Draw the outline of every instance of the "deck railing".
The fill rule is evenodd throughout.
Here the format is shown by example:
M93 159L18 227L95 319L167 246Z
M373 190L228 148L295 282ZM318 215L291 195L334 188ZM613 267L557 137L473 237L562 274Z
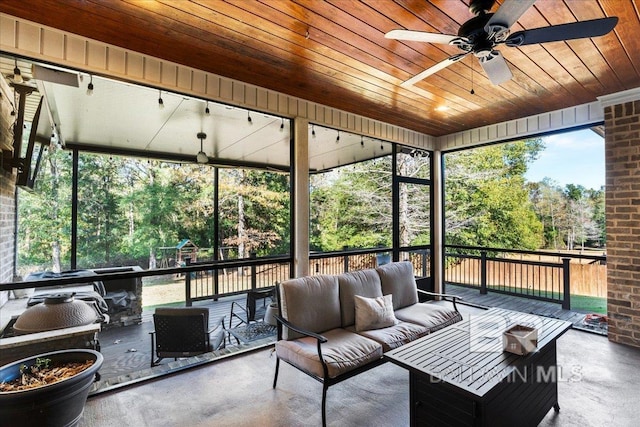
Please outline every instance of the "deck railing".
M445 249L445 283L477 288L483 295L489 291L560 303L563 309L570 309L571 281L571 269L572 261L581 260L590 263L606 264L606 256L518 250L510 250L493 248L447 245Z
M216 299L220 297L240 294L252 290L274 286L278 283L288 279L290 275L292 258L288 256L281 256L257 258L253 253L249 259L230 261L187 262L187 268L198 267L189 273L185 273L185 300L188 306L194 301L209 299Z
M570 296L580 283L571 283L578 271L583 277L596 276L587 268L606 263L606 256L515 250L479 247L447 245L445 249L445 261L444 280L447 283L476 288L482 293L497 292L560 303L563 308L570 309ZM100 280L113 280L171 275L184 277L186 305L191 305L195 301L239 294L255 289L272 286L289 278L292 270L292 257L288 255L234 260L195 262L181 267L101 274ZM377 248L367 249L349 249L334 252L314 253L310 255L310 274L338 274L358 269L371 268L391 261L392 248ZM410 260L413 264L416 277L431 277L429 246L400 248L400 260ZM1 286L3 290L46 287L87 282L87 277L70 277L68 278L6 283Z
M340 274L350 271L369 268L373 268L391 262L392 256L392 248L378 247L367 249L350 249L346 248L342 251L328 252L321 252L311 253L310 258L310 270L312 275L323 274ZM418 246L414 247L401 247L399 259L411 261L414 267L415 275L419 277L425 277L430 275L430 249L426 246Z

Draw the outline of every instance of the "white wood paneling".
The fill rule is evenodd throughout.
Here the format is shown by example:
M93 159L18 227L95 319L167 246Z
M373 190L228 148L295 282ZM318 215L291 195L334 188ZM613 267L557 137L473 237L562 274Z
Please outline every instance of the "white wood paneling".
M437 138L436 145L442 151L447 151L487 144L503 141L529 137L554 131L559 131L576 127L597 124L604 120L603 109L598 101L590 103L519 119L499 123L452 134Z

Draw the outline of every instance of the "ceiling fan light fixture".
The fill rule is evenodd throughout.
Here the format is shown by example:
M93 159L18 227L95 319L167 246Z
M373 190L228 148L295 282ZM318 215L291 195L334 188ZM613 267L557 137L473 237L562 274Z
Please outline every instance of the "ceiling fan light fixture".
M22 83L24 82L20 69L16 66L13 71L13 81L16 83Z
M203 132L198 132L197 134L197 138L200 139L200 151L197 153L196 158L197 163L201 164L205 164L209 161L208 157L204 151L203 148L203 141L206 137L207 135Z
M205 164L208 163L208 156L202 151L201 151L197 153L196 158L197 163L201 164Z

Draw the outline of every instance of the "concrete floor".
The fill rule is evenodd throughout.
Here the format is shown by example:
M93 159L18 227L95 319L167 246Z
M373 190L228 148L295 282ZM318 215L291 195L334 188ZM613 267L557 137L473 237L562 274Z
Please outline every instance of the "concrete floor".
M317 426L321 425L321 384L285 364L281 365L278 388L272 389L275 360L269 348L223 360L176 374L89 398L79 427L98 426L102 427L115 426ZM557 415L552 409L542 422L541 426L638 426L637 400L640 394L640 349L610 343L606 337L570 329L558 342L558 363L560 367L559 400L561 411ZM409 376L407 370L388 363L329 388L327 404L327 421L330 426L409 426ZM466 307L461 309L465 315L481 312L476 309Z

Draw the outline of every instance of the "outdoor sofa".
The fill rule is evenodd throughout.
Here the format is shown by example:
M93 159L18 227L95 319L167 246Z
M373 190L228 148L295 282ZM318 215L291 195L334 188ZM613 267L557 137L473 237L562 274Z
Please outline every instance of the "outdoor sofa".
M282 326L278 332L278 340L275 345L276 365L273 387L276 387L280 359L323 383L322 410L322 424L326 426L326 394L329 386L384 363L384 353L463 319L456 306L457 296L424 292L417 288L411 262L395 262L372 269L354 271L338 275L317 275L288 280L279 284L277 290L280 313L277 317ZM450 300L454 306L419 302L418 292Z

